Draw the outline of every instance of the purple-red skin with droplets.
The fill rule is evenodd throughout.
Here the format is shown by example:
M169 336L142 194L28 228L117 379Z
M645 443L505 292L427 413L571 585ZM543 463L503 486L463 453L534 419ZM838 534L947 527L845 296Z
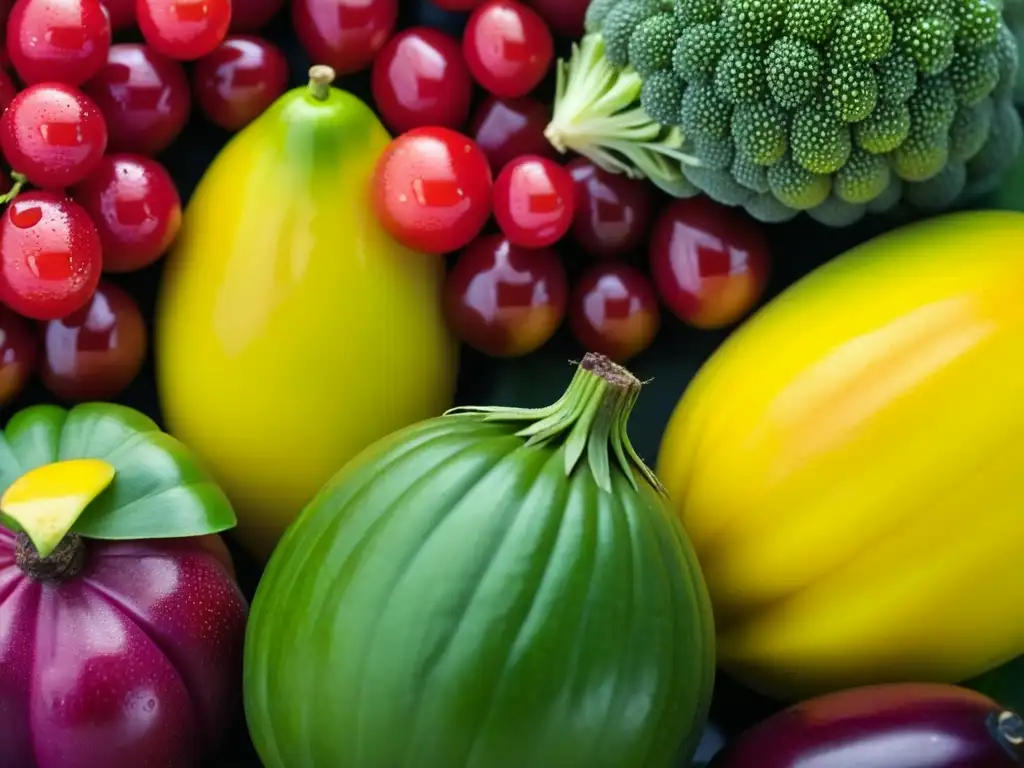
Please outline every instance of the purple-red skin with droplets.
M248 607L236 584L225 549L209 538L136 542L86 541L86 560L80 573L61 584L35 581L16 565L16 538L0 528L0 765L21 768L108 768L112 766L192 768L217 745L240 711L241 658Z
M980 693L950 685L909 683L864 687L819 697L791 707L753 727L721 752L709 765L713 768L849 768L863 766L873 768L998 768L1022 765L1024 748L1012 741L1024 738L1024 729L1019 718Z

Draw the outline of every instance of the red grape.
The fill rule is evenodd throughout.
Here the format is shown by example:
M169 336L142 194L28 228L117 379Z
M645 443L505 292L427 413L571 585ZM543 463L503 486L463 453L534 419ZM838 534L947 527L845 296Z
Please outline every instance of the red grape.
M180 196L169 173L155 160L138 155L114 154L105 157L97 170L71 190L72 198L88 212L97 228L103 248L103 270L109 273L131 272L150 265L167 251L180 229L182 214Z
M91 300L83 307L66 317L49 321L40 330L42 341L41 378L47 389L62 400L72 402L112 400L121 394L138 374L145 358L147 343L145 322L133 298L123 290L104 280L98 286Z
M0 117L4 113L7 107L14 98L18 91L18 87L8 73L0 68Z
M715 329L731 325L748 313L764 293L768 281L769 246L763 229L754 221L736 210L716 203L705 196L676 201L663 211L655 226L649 246L651 274L662 300L678 318L698 328Z
M528 250L517 247L498 234L479 237L465 249L448 275L445 288L445 309L449 324L462 340L478 350L495 357L521 356L537 350L552 337L564 319L567 299L567 280L562 265L554 251L547 249Z
M537 155L555 160L558 155L543 133L551 118L551 108L542 101L529 97L521 97L513 99L501 99L492 96L488 98L476 109L470 122L469 133L477 142L488 157L493 172L496 176L508 162L522 155Z
M551 160L542 157L526 155L516 159L506 165L494 183L494 216L503 233L515 244L527 248L540 248L554 244L567 233L573 221L575 192L573 181L568 171Z
M188 120L191 106L188 80L181 63L164 56L147 45L126 43L112 45L105 66L83 89L93 98L106 118L109 132L109 150L117 152L131 152L153 156L165 150L181 132Z
M105 121L96 104L77 88L57 83L43 83L30 86L18 94L0 119L0 149L13 170L24 175L31 184L44 188L62 188L77 183L97 167L107 147L108 139Z
M39 320L48 320L67 316L86 304L95 291L102 269L102 246L96 228L85 209L61 193L52 191L29 191L21 194L9 203L0 220L0 301L23 316Z
M478 83L495 96L510 98L526 95L536 88L544 77L554 58L554 45L551 33L536 12L516 0L488 0L473 12L467 24L463 39L464 55L471 73Z
M445 33L427 27L414 27L401 32L389 41L375 59L372 72L372 91L377 108L385 122L394 132L403 133L416 127L433 126L459 128L466 120L469 114L473 83L463 59L459 42Z
M138 25L146 42L159 52L171 58L181 60L194 60L206 55L214 50L226 37L232 14L231 0L137 0L136 9Z
M340 76L368 68L377 54L389 39L397 23L398 11L398 0L293 0L291 7L293 23L297 37L314 63L331 66Z
M265 27L284 6L285 0L232 0L232 15L229 29L230 33L251 33L256 32Z
M9 404L23 391L36 366L37 358L36 340L27 321L16 313L6 307L0 306L0 406Z
M627 265L616 263L607 263L594 266L581 277L572 294L570 306L570 326L576 338L587 350L603 354L618 362L625 362L647 348L655 338L660 327L660 311L656 295L647 277L639 271Z
M76 86L80 85L96 74L103 65L111 44L111 24L99 0L17 0L12 8L6 32L7 53L20 80L26 85L44 82L58 82Z
M622 256L642 246L647 238L652 216L654 197L649 183L605 171L585 158L577 158L569 163L567 167L575 183L575 214L572 231L575 241L587 252L593 256L604 259Z
M433 127L415 129L395 139L377 162L373 182L373 204L377 217L392 237L407 247L426 253L445 254L464 247L478 235L490 218L492 198L492 176L485 156L471 139L447 128Z
M585 31L584 22L586 12L591 0L527 0L528 4L534 8L555 33L574 39L582 37Z
M134 27L136 23L136 0L100 0L103 6L107 9L110 20L112 31L116 32L128 29Z
M258 37L239 35L229 37L213 52L196 62L193 77L196 102L212 122L227 130L237 131L259 116L286 90L288 83L288 65L284 55L277 46Z

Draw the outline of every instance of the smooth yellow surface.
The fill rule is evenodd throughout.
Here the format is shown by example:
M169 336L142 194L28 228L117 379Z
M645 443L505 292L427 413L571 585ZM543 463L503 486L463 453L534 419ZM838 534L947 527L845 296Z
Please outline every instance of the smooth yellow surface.
M347 460L374 440L409 423L440 414L451 404L457 368L457 346L446 328L441 307L443 260L401 248L383 232L370 208L370 184L375 162L390 138L367 106L333 88L329 103L318 103L301 88L289 94L232 140L209 168L186 211L182 233L169 259L159 304L155 339L161 402L170 430L204 460L231 498L240 520L236 535L252 555L264 560L300 509Z
M72 459L43 465L27 472L12 483L0 498L0 511L13 520L23 529L41 556L48 556L69 531L84 510L112 481L115 475L115 468L107 462L99 459Z
M1024 653L1024 214L966 212L899 230L849 252L786 292L743 326L701 370L671 419L656 469L678 507L700 558L715 607L721 666L757 690L790 699L858 684L906 680L959 682Z

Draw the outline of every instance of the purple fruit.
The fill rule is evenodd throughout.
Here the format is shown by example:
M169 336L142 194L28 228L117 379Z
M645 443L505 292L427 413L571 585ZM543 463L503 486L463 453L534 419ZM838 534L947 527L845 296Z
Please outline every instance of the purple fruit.
M819 697L789 708L751 728L716 757L712 768L997 768L1024 765L1024 723L1016 714L1004 710L995 702L982 694L959 687L936 684L894 684L864 687Z
M29 542L0 528L0 764L6 768L110 768L114 766L174 768L194 768L234 719L240 696L241 656L247 605L235 582L226 549L217 537L138 542L84 541L72 536L43 565Z

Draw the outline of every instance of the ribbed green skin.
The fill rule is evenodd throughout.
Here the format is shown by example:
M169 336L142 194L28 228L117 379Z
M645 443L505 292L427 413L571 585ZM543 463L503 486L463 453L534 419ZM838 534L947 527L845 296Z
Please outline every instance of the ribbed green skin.
M565 477L563 447L526 447L514 424L488 423L476 414L433 419L394 435L367 450L330 482L289 530L271 560L254 599L245 652L245 700L248 725L266 768L658 768L689 763L707 715L714 675L713 628L710 605L694 553L666 501L641 480L638 494L618 467L612 469L613 493L601 492L585 463Z

